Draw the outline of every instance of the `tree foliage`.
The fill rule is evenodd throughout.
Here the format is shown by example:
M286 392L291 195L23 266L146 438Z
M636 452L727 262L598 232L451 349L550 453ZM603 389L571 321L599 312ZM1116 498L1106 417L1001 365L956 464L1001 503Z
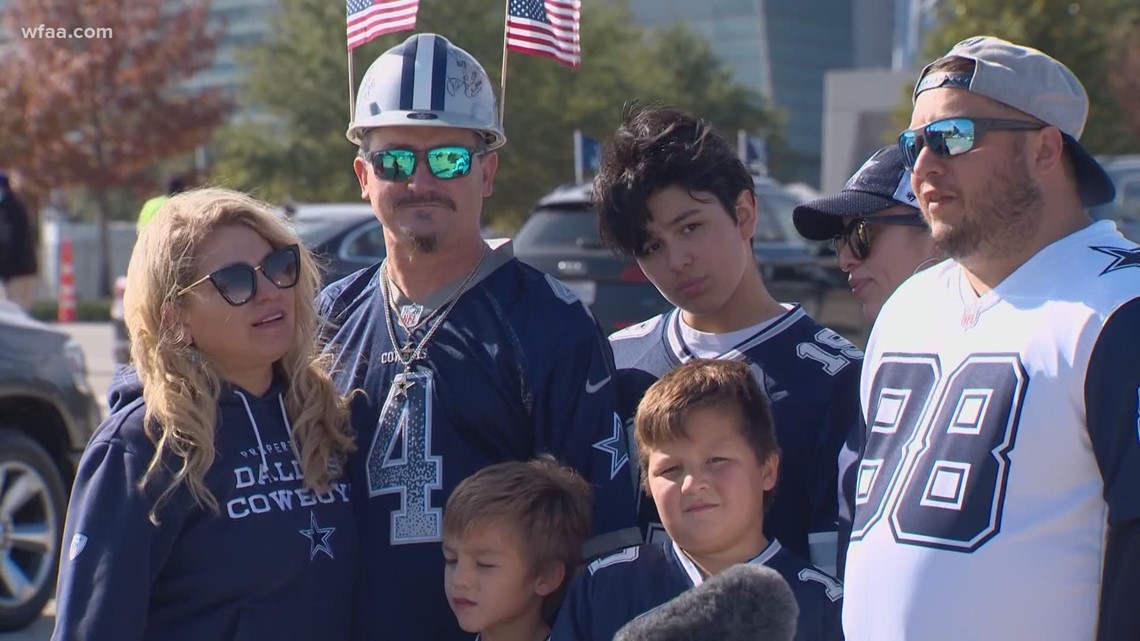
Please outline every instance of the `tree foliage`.
M1090 98L1090 111L1081 141L1094 154L1114 154L1140 151L1140 137L1126 125L1125 115L1136 112L1136 102L1122 102L1119 93L1112 91L1110 80L1111 58L1118 53L1121 39L1130 38L1135 45L1136 31L1122 31L1117 27L1134 9L1135 0L1004 0L1000 2L989 0L944 0L939 4L938 27L929 32L924 48L927 62L943 55L958 42L975 35L991 35L1044 51L1070 68L1082 82ZM905 113L909 119L909 104Z
M6 110L0 122L0 165L17 171L25 190L43 198L51 188L86 187L97 201L103 252L101 273L105 292L110 285L107 224L111 189L136 182L163 159L189 151L209 138L228 113L230 103L216 90L191 90L183 83L212 64L219 31L208 24L208 0L188 0L173 7L161 0L15 0L6 16L6 27L17 36L4 55L5 78L0 85L0 102ZM89 37L101 29L112 37L60 38L51 30L39 30L36 38L24 29L35 30L38 25L84 29Z
M500 171L486 215L500 226L514 227L542 194L574 177L572 135L576 128L595 138L603 138L615 128L624 105L632 100L676 104L704 116L730 136L740 126L753 131L778 129L777 117L758 95L733 83L728 68L713 57L706 42L681 27L653 33L636 26L624 5L587 0L583 9L581 31L583 62L579 69L566 68L550 60L511 52L507 62L505 125L508 144L500 153ZM344 6L320 0L284 0L272 40L249 53L253 64L248 106L270 116L261 123L242 122L219 136L215 179L235 187L253 190L272 200L288 195L299 201L357 200L360 194L350 164L356 149L344 138L348 123L348 78ZM415 31L440 33L478 58L500 92L504 14L504 0L422 0ZM356 84L374 59L411 35L410 31L384 36L354 51Z
M1123 115L1132 131L1134 139L1140 141L1140 4L1133 7L1131 13L1115 25L1110 41L1108 69L1109 81ZM1133 151L1140 151L1140 145L1136 145Z

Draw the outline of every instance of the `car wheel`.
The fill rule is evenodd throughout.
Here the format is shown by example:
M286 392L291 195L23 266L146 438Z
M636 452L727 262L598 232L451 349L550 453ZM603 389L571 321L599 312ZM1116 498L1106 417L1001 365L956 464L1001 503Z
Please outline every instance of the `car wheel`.
M24 628L37 618L54 590L66 504L65 490L59 471L51 458L39 444L21 433L0 427L0 631L10 631Z

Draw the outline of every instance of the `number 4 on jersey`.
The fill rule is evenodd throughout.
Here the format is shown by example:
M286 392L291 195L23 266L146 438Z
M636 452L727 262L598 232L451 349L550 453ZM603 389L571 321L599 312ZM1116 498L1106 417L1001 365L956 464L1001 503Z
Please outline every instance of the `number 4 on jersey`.
M396 494L400 497L400 507L392 513L390 528L390 542L394 545L435 542L442 540L442 509L431 506L431 491L442 489L442 458L431 453L431 404L434 382L430 371L400 373L393 382L381 412L377 429L367 457L367 474L369 497Z

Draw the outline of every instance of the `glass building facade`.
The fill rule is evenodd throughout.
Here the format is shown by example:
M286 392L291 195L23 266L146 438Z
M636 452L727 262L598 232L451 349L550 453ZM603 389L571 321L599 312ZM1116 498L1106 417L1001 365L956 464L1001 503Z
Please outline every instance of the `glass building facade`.
M855 0L706 0L700 3L689 0L627 0L638 24L649 27L681 22L708 38L714 52L733 68L736 80L766 95L785 115L788 156L779 171L780 178L789 182L819 183L822 141L823 77L828 69L854 67L856 31L854 25ZM891 38L893 19L889 12L883 19L883 35Z

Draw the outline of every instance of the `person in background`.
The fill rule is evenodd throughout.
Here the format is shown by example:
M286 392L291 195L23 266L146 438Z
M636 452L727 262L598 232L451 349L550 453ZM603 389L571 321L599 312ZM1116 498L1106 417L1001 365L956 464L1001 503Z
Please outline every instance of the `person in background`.
M911 187L911 175L904 165L902 153L895 144L876 151L848 181L838 194L801 204L794 209L793 222L800 235L811 241L833 241L840 268L847 274L852 294L861 302L865 321L871 326L885 302L900 284L913 274L944 259L942 253L936 248Z
M848 181L839 194L801 204L793 211L793 222L798 232L808 240L833 240L840 268L848 275L852 293L861 303L866 322L872 326L886 300L909 276L944 259L934 243L911 187L911 174L904 165L903 155L896 144L876 151ZM837 576L843 577L846 553L855 506L855 464L862 450L866 438L864 422L855 423L839 456L839 530L837 548Z
M151 198L146 201L140 211L136 224L136 229L137 233L141 234L143 230L166 202L173 196L183 191L186 187L182 178L175 177L168 180L166 187L167 189L166 193Z
M0 293L27 311L33 303L38 282L37 234L24 202L13 189L9 176L5 173L0 173Z
M229 190L205 189L173 196L141 235L129 262L125 307L135 371L119 373L111 393L112 412L94 434L81 459L68 508L58 585L55 641L251 641L255 639L345 641L349 637L358 545L345 464L353 446L346 400L336 392L317 341L319 322L315 306L320 274L309 252L265 204Z
M579 566L581 547L590 534L591 491L588 483L571 468L559 464L552 456L545 455L528 462L506 462L485 467L460 483L445 506L443 547L445 592L462 629L479 634L478 641L539 641L549 637L549 621L557 611L565 587Z

